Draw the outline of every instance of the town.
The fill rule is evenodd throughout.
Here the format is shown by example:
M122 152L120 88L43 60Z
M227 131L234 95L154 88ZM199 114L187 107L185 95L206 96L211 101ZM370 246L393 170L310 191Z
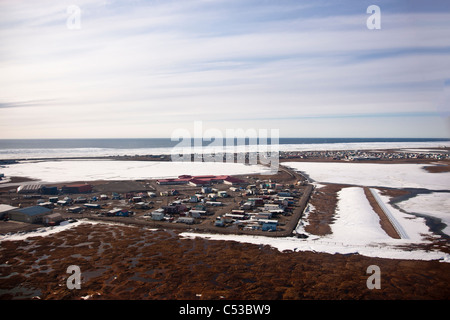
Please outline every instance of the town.
M36 225L54 226L63 222L68 223L84 218L95 220L110 221L166 228L184 229L188 228L201 231L246 234L268 234L280 236L291 234L307 204L312 189L303 176L284 168L276 175L267 176L253 175L237 177L225 175L217 176L213 175L199 176L182 175L177 178L152 180L130 181L103 181L57 185L45 185L38 183L25 183L14 189L0 190L0 217L3 221L0 225L0 233L13 232L18 228L28 229Z

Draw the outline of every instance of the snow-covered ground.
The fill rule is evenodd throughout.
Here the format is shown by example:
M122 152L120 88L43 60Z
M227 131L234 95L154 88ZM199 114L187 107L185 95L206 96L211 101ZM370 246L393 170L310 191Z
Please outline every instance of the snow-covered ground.
M331 226L332 234L324 236L308 234L309 237L305 239L294 237L272 237L241 235L202 234L191 232L183 232L182 236L190 238L201 237L216 240L228 240L265 245L269 245L281 251L285 250L323 252L333 254L337 253L341 254L358 253L362 255L374 257L398 259L425 260L439 260L445 262L450 262L450 255L439 251L414 250L410 251L399 248L398 246L412 244L425 243L429 240L424 240L423 235L431 235L423 219L408 215L397 210L389 204L389 198L385 196L380 197L395 218L402 226L408 234L408 239L394 239L388 236L380 226L378 215L374 212L366 197L362 188L358 187L350 187L341 189L338 195L338 204L335 221ZM299 222L296 229L297 233L307 234L304 229L305 220ZM307 215L315 209L310 204L305 211L306 216L302 219L306 219Z
M96 223L92 222L83 220L84 221L78 221L71 223L65 222L61 225L49 227L41 227L34 231L26 232L19 232L11 234L0 235L0 242L10 240L10 241L19 240L24 240L30 237L41 236L45 236L61 232L62 231L67 230L74 227L84 223Z
M398 188L424 188L432 190L450 190L450 172L434 173L429 173L421 167L425 166L421 164L387 164L336 162L285 162L283 165L305 173L312 179L320 183L321 182L351 184L366 186L372 186Z
M378 216L373 210L365 195L363 188L357 187L343 188L338 194L338 204L335 216L336 221L331 226L332 234L326 238L346 243L367 244L373 242L388 241L391 239L381 227Z
M441 219L441 221L448 226L442 231L448 235L450 235L450 193L435 192L428 194L420 194L414 197L402 202L396 203L400 208L408 212L412 212L416 213L423 214Z
M16 164L6 165L2 168L2 172L7 176L17 176L26 177L48 182L86 181L103 180L126 180L147 179L168 178L177 177L184 174L197 175L235 175L261 173L270 174L269 168L258 165L246 165L238 163L221 163L207 162L203 163L191 162L168 162L146 161L125 161L103 160L61 160L59 161L23 161Z

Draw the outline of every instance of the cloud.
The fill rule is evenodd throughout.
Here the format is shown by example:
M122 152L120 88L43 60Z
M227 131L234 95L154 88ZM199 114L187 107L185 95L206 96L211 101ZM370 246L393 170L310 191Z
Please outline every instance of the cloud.
M31 4L20 1L3 1L0 6L0 47L0 101L4 101L0 106L0 125L21 126L39 120L43 127L62 123L75 128L82 125L93 135L97 134L95 122L106 128L126 124L127 129L142 134L137 126L162 124L172 129L184 121L223 119L229 125L241 119L294 119L363 117L397 115L430 117L436 110L443 82L450 68L450 14L422 9L417 3L411 12L402 12L398 5L390 10L388 3L380 4L382 11L382 29L371 31L366 28L366 8L356 1L346 5L326 1L310 2L287 1L262 3L254 1L135 1L128 3L88 1L75 1L81 9L81 30L67 30L67 6L73 2L36 1ZM19 107L32 105L40 110L35 113L21 113ZM149 136L158 132L149 130Z

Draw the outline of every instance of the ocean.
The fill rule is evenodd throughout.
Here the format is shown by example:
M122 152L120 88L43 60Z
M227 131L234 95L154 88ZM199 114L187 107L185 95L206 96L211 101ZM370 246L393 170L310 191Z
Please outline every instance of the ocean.
M129 139L0 139L0 159L24 159L47 158L88 157L134 155L153 155L170 154L176 147L180 147L179 141L173 141L169 138L146 138L136 139ZM370 149L397 148L450 147L450 139L410 138L279 138L278 145L279 151L327 150L347 150ZM207 149L211 142L203 140L202 145ZM247 146L253 143L246 138L245 145ZM191 146L197 145L198 141L191 140ZM233 146L240 146L236 139Z

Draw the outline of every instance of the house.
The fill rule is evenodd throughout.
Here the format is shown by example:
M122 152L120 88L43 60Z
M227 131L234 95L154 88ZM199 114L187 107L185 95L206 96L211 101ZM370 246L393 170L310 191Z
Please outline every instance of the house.
M213 192L211 187L207 187L205 186L201 188L201 192L204 194L212 193Z
M217 206L222 206L222 203L220 202L212 201L208 201L207 200L206 205Z
M181 212L185 210L186 207L183 205L178 205L179 204L175 205L164 206L160 207L164 210L164 213L169 214L176 214Z
M83 210L82 207L77 206L75 207L71 207L67 209L69 211L67 212L74 213L79 213Z
M242 210L249 210L253 208L254 204L252 202L248 201L244 203L241 207Z
M281 209L280 205L278 204L264 204L264 210L267 211L277 210Z
M165 212L161 211L156 210L151 213L151 219L157 221L165 220L164 219L164 213Z
M91 209L99 209L101 208L100 204L96 204L86 203L85 202L84 207Z
M149 207L149 203L145 202L139 202L137 203L133 206L137 209L148 209Z
M189 185L198 187L202 186L206 186L210 185L211 181L212 180L206 179L198 179L194 178L189 180Z
M57 197L49 197L49 202L53 203L57 203L59 200L59 198Z
M195 222L194 218L190 217L180 217L175 221L178 223L193 224Z
M248 202L252 202L254 206L263 206L264 204L264 200L261 198L248 198Z
M37 204L40 206L45 207L49 209L55 208L54 207L54 203L48 201L46 202L41 202Z
M32 207L20 208L12 210L8 213L9 218L12 220L24 222L29 223L40 223L43 221L43 217L52 213L52 210L44 207L42 206L30 206Z
M223 198L225 198L229 196L226 191L219 191L218 193L217 191L217 196Z
M190 210L189 212L191 216L191 217L196 218L200 218L202 216L207 214L207 212L202 210Z
M194 210L206 211L206 206L202 204L197 204L194 206Z
M220 219L221 220L216 220L214 224L216 227L225 227L225 223L224 220Z
M77 203L87 203L88 201L86 197L77 197L74 202Z
M128 217L129 215L129 214L128 210L119 208L117 208L110 210L107 214L107 216L115 216Z
M60 222L64 220L61 214L59 213L53 213L43 217L43 220L44 224L51 226L59 224Z
M241 185L246 184L246 182L240 179L234 177L228 176L223 180L224 185L225 184L232 185Z

